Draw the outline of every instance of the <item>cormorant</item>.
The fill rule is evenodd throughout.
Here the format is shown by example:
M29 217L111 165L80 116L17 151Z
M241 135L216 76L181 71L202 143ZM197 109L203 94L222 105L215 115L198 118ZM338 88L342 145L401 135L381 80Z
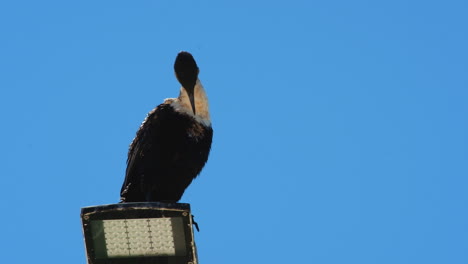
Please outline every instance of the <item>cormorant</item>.
M129 148L127 163L126 175L121 191L121 202L168 202L173 203L179 201L185 190L193 180L201 171L207 161L211 147L213 132L209 112L208 99L204 89L198 77L199 69L193 57L190 53L183 51L177 55L174 65L175 75L182 86L178 98L170 98L149 112L136 134Z

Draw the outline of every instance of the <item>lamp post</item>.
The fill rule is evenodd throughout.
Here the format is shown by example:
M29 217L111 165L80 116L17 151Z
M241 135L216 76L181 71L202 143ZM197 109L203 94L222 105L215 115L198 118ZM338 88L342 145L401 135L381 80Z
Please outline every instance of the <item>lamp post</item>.
M143 202L145 203L123 203L81 208L81 214L88 264L138 264L142 263L187 264L198 264L197 259L192 224L192 217L189 204L175 203Z

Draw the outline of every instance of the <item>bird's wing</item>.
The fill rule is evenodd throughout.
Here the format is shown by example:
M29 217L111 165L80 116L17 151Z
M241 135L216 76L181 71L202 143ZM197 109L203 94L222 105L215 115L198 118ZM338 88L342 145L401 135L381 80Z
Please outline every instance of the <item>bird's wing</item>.
M123 197L129 196L131 192L139 193L140 189L139 185L141 180L142 167L142 163L145 155L148 155L150 150L154 144L158 144L158 134L162 127L164 129L164 112L168 110L169 105L161 104L149 113L141 125L129 148L125 180L122 186L121 195ZM157 155L159 153L150 153L153 155Z

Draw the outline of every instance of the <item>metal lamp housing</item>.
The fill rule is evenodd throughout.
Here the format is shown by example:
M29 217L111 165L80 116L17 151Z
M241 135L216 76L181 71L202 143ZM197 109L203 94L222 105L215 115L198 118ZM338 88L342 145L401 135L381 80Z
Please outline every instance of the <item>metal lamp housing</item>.
M152 203L128 203L114 204L82 208L81 214L88 264L160 263L169 264L196 264L196 249L194 241L192 225L192 217L189 204L176 203L172 204L166 203L150 202Z

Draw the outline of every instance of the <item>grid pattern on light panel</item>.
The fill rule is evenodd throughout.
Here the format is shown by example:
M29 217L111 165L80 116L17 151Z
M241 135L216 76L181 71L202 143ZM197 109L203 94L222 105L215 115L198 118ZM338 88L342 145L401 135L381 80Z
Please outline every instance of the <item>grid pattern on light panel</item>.
M115 257L150 256L174 256L185 252L185 245L180 243L180 234L176 234L182 232L183 237L182 218L177 217L173 218L130 219L102 220L92 221L91 227L94 235L100 233L101 239L104 239L105 247L105 255L110 258Z

